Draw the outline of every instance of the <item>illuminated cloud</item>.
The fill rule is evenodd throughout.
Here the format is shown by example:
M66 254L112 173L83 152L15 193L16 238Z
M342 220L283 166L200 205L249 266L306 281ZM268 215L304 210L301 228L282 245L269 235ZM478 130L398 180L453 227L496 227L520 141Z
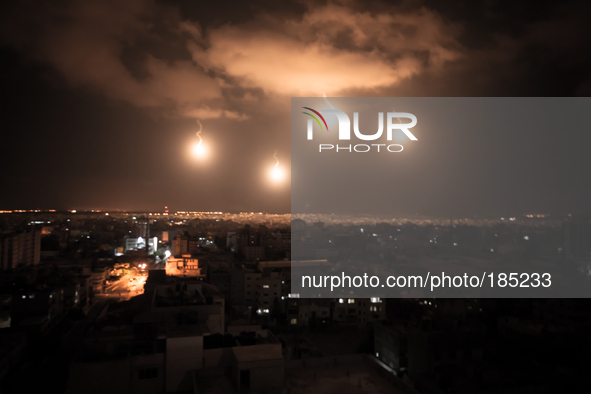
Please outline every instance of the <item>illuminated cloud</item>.
M111 98L145 108L161 109L166 113L209 119L223 117L243 121L248 115L226 109L230 95L224 93L233 89L259 89L267 93L285 95L319 95L326 91L331 96L350 89L372 89L394 85L429 68L436 68L461 56L460 47L455 38L459 31L426 8L401 12L395 8L375 13L355 11L353 3L316 6L311 4L304 14L279 17L268 14L255 15L249 22L206 27L182 18L178 9L149 0L100 0L80 2L71 0L61 3L46 3L42 11L19 7L6 20L2 38L35 59L50 63L61 73L72 86L89 89ZM36 21L31 21L29 15L40 15Z
M220 118L223 114L223 110L219 109L212 109L209 107L205 106L200 108L196 108L186 112L184 115L188 117L196 118L201 119L215 119Z
M244 87L261 88L268 92L289 95L319 95L323 92L334 94L349 89L370 89L393 85L420 72L426 68L436 68L461 56L460 47L455 40L458 29L445 23L435 14L425 9L407 13L375 14L357 12L344 6L331 4L318 8L312 8L300 19L284 21L266 15L244 25L227 25L208 31L208 44L205 49L197 42L189 44L194 60L212 70L218 70L239 81Z
M235 120L246 120L250 117L248 115L244 114L234 111L225 110L224 113L225 117Z
M241 121L250 118L246 115L235 111L224 110L217 108L211 108L206 106L199 108L195 108L183 113L183 115L188 117L200 119L216 119L224 117L229 119Z

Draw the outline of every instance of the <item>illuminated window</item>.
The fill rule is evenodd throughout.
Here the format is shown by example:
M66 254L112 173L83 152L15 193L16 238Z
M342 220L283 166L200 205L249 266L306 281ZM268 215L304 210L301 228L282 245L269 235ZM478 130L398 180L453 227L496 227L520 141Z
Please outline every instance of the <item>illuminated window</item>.
M263 285L263 288L269 288L269 285Z
M371 303L381 303L381 299L378 297L372 297L371 299Z
M350 304L354 304L355 303L355 299L348 299L348 303Z
M290 320L290 324L294 325L297 324L297 318L293 318Z
M344 303L344 299L339 299L339 303L341 304Z

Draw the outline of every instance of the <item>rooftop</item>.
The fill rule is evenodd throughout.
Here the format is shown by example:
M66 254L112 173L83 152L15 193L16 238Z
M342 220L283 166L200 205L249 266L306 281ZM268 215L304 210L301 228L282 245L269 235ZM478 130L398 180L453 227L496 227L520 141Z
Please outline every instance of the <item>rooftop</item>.
M418 394L415 390L408 386L401 380L381 367L368 356L359 354L349 356L314 358L303 360L293 360L286 362L285 387L290 394L340 394L344 393L351 394Z

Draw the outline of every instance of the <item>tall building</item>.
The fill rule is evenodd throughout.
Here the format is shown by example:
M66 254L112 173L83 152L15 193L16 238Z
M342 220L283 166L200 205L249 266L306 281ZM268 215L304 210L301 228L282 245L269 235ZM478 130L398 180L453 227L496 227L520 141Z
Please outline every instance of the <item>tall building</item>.
M190 254L187 254L180 257L170 256L166 262L166 274L170 276L197 277L203 277L202 270L199 266L198 259L192 258Z
M172 241L172 256L179 257L186 254L189 254L189 240L190 236L187 234L178 234Z
M186 232L183 234L179 234L173 239L171 243L172 249L172 256L178 257L187 254L197 254L199 251L199 242L200 240L198 236L193 236Z
M563 223L563 243L564 252L566 257L572 257L584 259L589 259L591 256L591 215L578 215L570 218Z
M38 264L41 256L40 249L41 230L30 229L32 230L6 235L0 238L0 270L8 270L16 268L19 266L29 266Z
M140 236L136 238L134 237L124 236L124 253L127 254L131 251L146 250L148 255L153 255L158 247L158 241L157 237L148 238L146 246L146 239Z

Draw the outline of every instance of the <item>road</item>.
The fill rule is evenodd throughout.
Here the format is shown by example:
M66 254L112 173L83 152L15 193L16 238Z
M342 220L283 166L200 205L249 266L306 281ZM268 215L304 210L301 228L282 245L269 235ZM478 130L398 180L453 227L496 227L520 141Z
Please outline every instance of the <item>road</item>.
M147 278L145 275L137 271L132 271L128 274L123 276L117 281L108 285L105 289L105 295L110 298L117 298L121 300L128 300L132 297L142 294L145 282Z

